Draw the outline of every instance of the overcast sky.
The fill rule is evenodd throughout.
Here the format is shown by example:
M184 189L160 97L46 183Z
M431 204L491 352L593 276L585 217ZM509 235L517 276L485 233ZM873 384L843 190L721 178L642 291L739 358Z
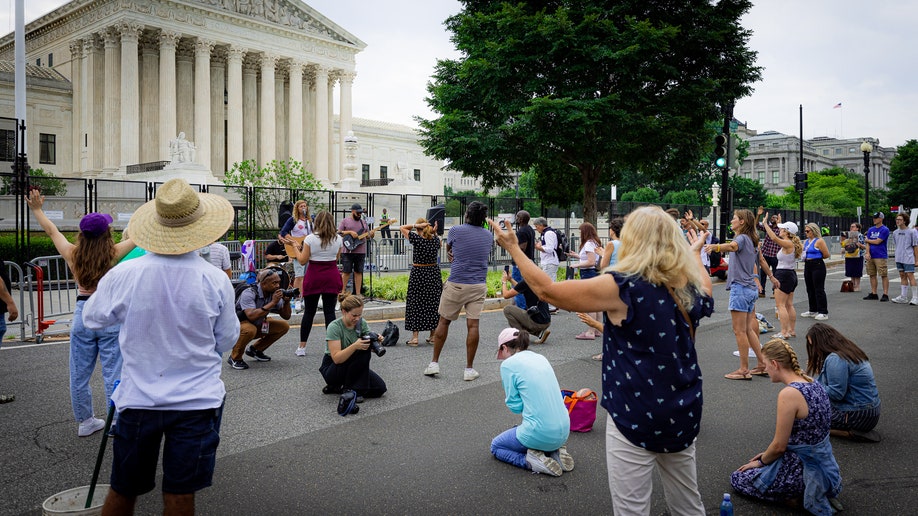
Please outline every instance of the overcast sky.
M847 138L876 137L883 146L896 146L918 137L915 116L918 112L918 44L915 25L918 20L918 2L895 0L854 1L850 0L758 0L742 24L754 32L749 46L758 53L758 64L765 68L762 81L754 85L755 93L737 103L735 116L756 131L773 130L796 136L799 131L799 104L804 106L804 137L825 136ZM312 0L308 4L368 45L357 57L357 78L354 83L353 114L357 117L414 125L413 116L433 117L423 99L436 59L457 56L442 22L461 8L457 0ZM66 3L62 0L25 0L27 22ZM1 0L0 28L12 31L14 0Z

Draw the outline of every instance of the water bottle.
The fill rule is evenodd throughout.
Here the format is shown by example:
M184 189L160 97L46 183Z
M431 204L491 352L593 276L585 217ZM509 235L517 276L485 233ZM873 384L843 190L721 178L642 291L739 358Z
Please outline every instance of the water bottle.
M720 506L720 516L733 516L734 512L733 509L733 505L731 499L731 495L728 493L724 493L722 502Z

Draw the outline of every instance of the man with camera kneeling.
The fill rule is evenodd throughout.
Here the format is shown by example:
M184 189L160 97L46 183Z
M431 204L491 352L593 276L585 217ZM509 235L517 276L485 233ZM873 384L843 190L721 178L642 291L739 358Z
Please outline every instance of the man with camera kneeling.
M383 337L370 331L369 325L362 317L364 305L362 299L355 295L349 295L340 302L342 316L331 323L326 329L326 350L319 370L327 384L323 389L324 394L339 394L347 390L354 390L358 396L357 403L361 402L363 397L377 398L382 396L388 389L381 377L370 369L371 352L381 357L386 351L382 345Z
M237 315L240 321L240 335L231 352L228 362L233 369L248 369L248 365L243 359L243 353L260 362L266 362L272 359L263 352L288 331L291 314L291 299L299 295L298 289L280 289L280 275L274 269L265 269L259 272L256 283L242 292L236 303ZM282 319L266 317L271 313L279 314ZM251 342L260 335L256 342Z

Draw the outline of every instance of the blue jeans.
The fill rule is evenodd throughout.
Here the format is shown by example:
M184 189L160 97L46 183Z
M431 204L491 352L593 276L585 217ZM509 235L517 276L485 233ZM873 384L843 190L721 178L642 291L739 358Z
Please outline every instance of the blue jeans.
M4 314L0 314L0 348L2 348L2 344L5 333L7 329L6 313L2 313Z
M80 422L94 415L91 389L89 384L98 356L102 367L102 373L106 394L106 407L110 400L115 381L121 377L122 359L118 338L121 325L116 325L97 330L86 328L82 322L82 312L85 301L77 301L72 323L70 343L70 387L72 408L76 420Z
M517 294L514 298L514 302L516 306L526 311L527 305L524 294ZM514 281L518 283L523 279L518 267L514 264L511 269L511 276Z
M758 292L757 287L750 287L735 283L730 286L729 302L728 307L730 311L735 311L749 313L755 311L755 303L758 297Z
M513 427L498 435L492 440L491 447L491 453L499 460L530 471L531 468L526 460L526 455L528 450L517 438L516 433L517 427Z

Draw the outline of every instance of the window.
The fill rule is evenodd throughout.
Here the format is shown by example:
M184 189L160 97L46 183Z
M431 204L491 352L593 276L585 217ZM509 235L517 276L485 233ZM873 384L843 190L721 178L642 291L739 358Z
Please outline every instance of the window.
M414 180L420 182L421 180L421 170L419 169L415 169L413 170L414 176Z
M49 53L48 55L47 62L48 67L53 67L53 53Z
M388 177L387 166L380 166L380 179L387 179Z
M41 66L41 59L40 58L36 59L36 63L35 61L36 66Z
M39 142L40 146L40 150L39 163L44 164L56 164L56 135L41 133Z
M856 154L858 150L856 148L852 147L850 148L849 149L849 154Z
M842 153L842 149L840 148L836 148L835 150L835 154L837 155L841 155Z
M15 130L0 129L0 161L12 162L15 160L16 150L16 135Z
M369 181L370 177L370 165L368 164L363 164L361 165L362 173L362 181L365 182Z
M780 172L777 170L773 170L772 173L772 181L770 181L774 184L778 184L780 181Z
M823 149L823 155L824 155L828 156L829 154L829 150L827 149Z
M765 183L765 171L759 171L757 175L757 179L759 183L764 185Z

